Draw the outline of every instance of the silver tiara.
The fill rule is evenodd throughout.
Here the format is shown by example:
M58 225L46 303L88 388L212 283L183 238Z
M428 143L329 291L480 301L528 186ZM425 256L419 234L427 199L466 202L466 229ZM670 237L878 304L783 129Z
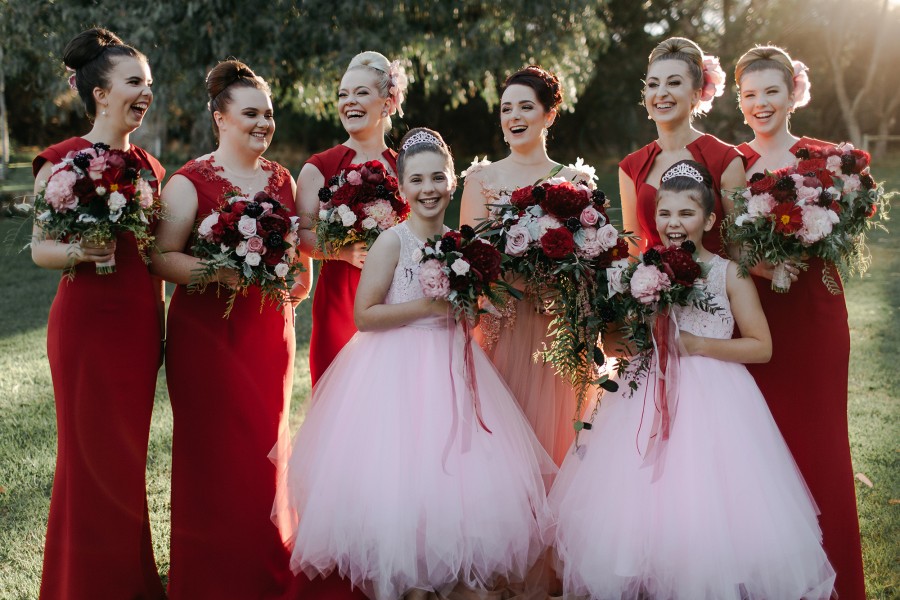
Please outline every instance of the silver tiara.
M689 164L683 162L674 166L664 173L661 179L661 182L665 182L676 177L688 177L695 180L700 183L705 183L704 178L698 170Z
M401 148L401 151L405 151L412 146L418 144L427 144L442 147L443 145L440 140L433 135L425 131L419 131L414 134L404 142Z

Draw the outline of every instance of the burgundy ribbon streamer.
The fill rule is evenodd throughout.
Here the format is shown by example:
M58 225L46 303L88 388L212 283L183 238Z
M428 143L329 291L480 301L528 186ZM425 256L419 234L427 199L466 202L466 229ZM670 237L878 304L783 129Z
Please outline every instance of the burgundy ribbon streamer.
M655 370L654 387L654 416L644 454L644 465L654 464L656 468L656 478L661 472L665 446L670 436L677 408L678 398L679 357L678 342L678 326L673 312L668 310L659 314L653 328L654 351L657 365ZM639 439L643 423L643 414L637 435ZM644 401L646 405L646 388Z

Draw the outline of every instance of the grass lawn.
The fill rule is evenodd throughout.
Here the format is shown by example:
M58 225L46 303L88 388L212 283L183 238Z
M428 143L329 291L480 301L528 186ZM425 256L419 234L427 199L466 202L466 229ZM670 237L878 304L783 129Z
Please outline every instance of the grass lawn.
M47 317L59 275L36 268L26 253L16 253L11 239L23 221L0 218L0 368L0 600L31 599L38 596L43 545L56 450L55 412L45 343ZM900 236L880 233L872 238L873 267L865 277L848 282L847 292L852 344L850 372L850 433L855 469L873 483L872 487L856 482L869 598L900 598L900 378L896 357L900 351ZM165 373L161 371L158 382L147 469L149 499L155 551L161 575L168 573L169 491L172 416L165 390ZM299 426L310 387L307 367L310 302L303 303L298 312L298 340L292 421ZM889 188L900 189L900 157L895 157L875 174L889 179ZM606 168L600 188L615 191L615 168ZM457 208L451 206L447 222L455 223ZM25 235L19 235L19 248L25 243Z

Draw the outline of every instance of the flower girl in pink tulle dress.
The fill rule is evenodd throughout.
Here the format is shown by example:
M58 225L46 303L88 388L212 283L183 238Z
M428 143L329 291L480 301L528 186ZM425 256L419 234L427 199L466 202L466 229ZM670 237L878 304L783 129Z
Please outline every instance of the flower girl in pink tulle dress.
M664 173L657 197L656 226L665 246L691 240L697 249L696 259L709 264L706 288L718 310L710 313L691 306L674 308L679 335L676 380L670 367L665 382L678 393L667 397L671 425L667 441L651 435L657 406L654 387L660 383L652 374L632 396L624 391L604 395L591 430L582 432L580 450L567 456L549 497L551 508L557 517L556 540L560 574L568 598L615 599L715 600L829 598L835 575L823 551L814 503L752 377L742 363L769 361L772 341L752 280L739 277L735 264L706 250L701 243L703 232L712 229L714 200L706 168L692 161L681 161ZM736 324L743 337L731 338Z
M462 375L461 328L448 314L447 302L425 298L417 275L423 242L444 232L443 217L456 185L451 154L437 132L416 128L406 135L397 161L401 192L412 208L409 220L382 233L369 252L356 296L355 321L359 330L316 384L307 416L295 439L283 491L288 501L287 511L294 515L292 569L314 576L337 572L376 600L424 597L425 592L462 593L478 599L524 578L546 546L541 535L548 517L542 475L556 470L503 382L477 344L472 344L481 418L489 431L479 425Z

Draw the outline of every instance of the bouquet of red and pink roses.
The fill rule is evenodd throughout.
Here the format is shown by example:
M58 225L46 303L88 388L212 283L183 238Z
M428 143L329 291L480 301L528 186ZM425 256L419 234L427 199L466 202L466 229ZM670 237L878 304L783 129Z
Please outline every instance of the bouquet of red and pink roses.
M369 161L363 164L354 164L339 175L332 177L327 186L319 190L320 208L316 225L318 247L324 253L333 253L345 245L363 241L370 247L380 233L405 220L409 212L409 206L399 195L397 179L389 174L380 161Z
M788 292L790 280L783 263L790 260L802 267L804 257L819 257L827 263L821 277L831 293L840 294L840 289L829 268L834 264L842 276L865 273L870 262L865 243L865 233L873 226L884 227L880 220L886 220L887 201L883 187L876 183L869 172L870 155L847 143L834 147L818 147L802 148L797 151L798 165L771 172L756 174L750 179L750 186L734 194L735 218L726 224L726 236L730 241L740 244L745 251L739 265L743 274L760 261L767 261L776 265L771 288L779 292Z
M517 294L501 277L501 255L492 245L476 237L472 227L464 224L459 231L451 230L426 242L418 257L420 262L419 281L425 296L429 298L448 300L457 319L473 320L479 311L479 299L483 296L492 302L500 302L501 298L497 293L498 287Z
M606 296L606 269L615 262L628 259L627 240L610 221L606 212L608 202L603 192L558 178L515 190L507 203L490 205L492 217L478 228L480 235L492 241L503 254L505 270L522 276L529 293L542 302L553 317L548 333L552 340L541 356L577 389L580 407L590 385L598 385L606 389L616 389L616 383L599 373L599 367L606 362L599 342L617 311L603 306L610 303Z
M195 271L189 290L204 290L208 284L215 281L219 269L232 269L238 274L238 282L228 300L224 317L229 316L238 292L246 293L247 287L259 285L264 301L268 300L281 307L290 301L290 291L295 274L305 270L297 260L298 218L290 213L281 203L264 192L259 192L252 199L238 195L227 195L219 209L213 211L200 222L192 249L193 255L201 259L199 268Z
M98 143L83 150L70 152L61 162L54 166L49 178L35 200L35 221L44 234L53 239L85 240L97 244L104 244L114 240L119 233L129 232L134 235L139 250L147 262L146 250L153 240L150 230L150 222L158 217L160 209L157 192L151 184L156 179L149 170L142 171L140 162L130 153L111 149L106 144ZM108 262L95 264L97 274L115 273L115 258ZM74 277L74 268L68 268L66 274Z

